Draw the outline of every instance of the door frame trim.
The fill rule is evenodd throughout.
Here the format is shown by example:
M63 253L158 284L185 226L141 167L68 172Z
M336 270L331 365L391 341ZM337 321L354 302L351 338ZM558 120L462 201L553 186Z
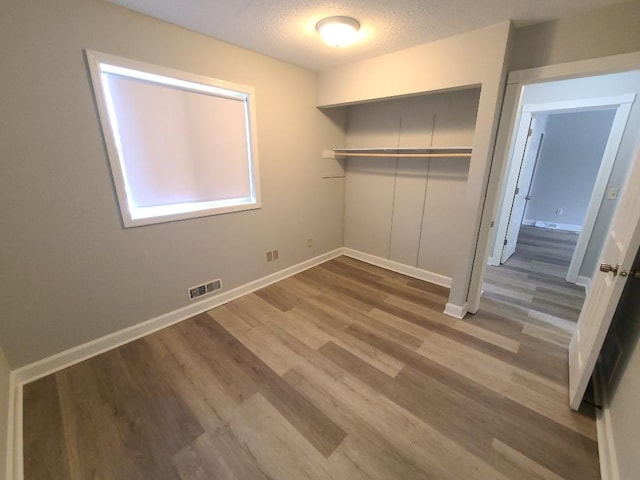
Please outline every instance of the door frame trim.
M513 128L516 133L511 148L512 154L509 161L509 165L506 177L504 189L503 200L496 229L497 232L495 242L493 254L494 263L489 263L496 266L502 264L505 246L504 242L507 241L508 230L511 223L513 207L515 200L516 193L515 192L519 182L520 176L529 144L529 136L528 132L531 127L533 120L533 115L520 115L515 121Z
M596 179L583 224L566 277L567 282L576 283L579 275L580 271L601 205L604 200L607 186L611 172L615 163L632 105L635 100L636 94L620 95L616 110L616 114L614 118Z
M576 283L601 204L604 199L606 188L619 148L633 103L636 97L635 93L612 96L591 98L536 104L524 104L517 115L512 129L517 132L510 150L512 152L507 169L507 178L511 179L516 169L521 168L526 142L527 126L536 114L547 113L551 114L595 110L603 109L609 107L616 109L616 114L613 121L589 203L587 211L566 278L568 282ZM507 232L510 219L505 213L512 201L516 186L514 182L508 182L503 195L496 228L496 233L492 256L489 261L489 265L500 265L503 249L502 242ZM513 160L521 158L520 163ZM523 84L521 95L525 89Z
M640 52L629 53L546 66L509 72L508 79L494 152L493 163L487 183L487 194L485 198L485 206L480 226L477 232L476 253L472 269L467 298L467 311L474 314L479 308L483 280L486 269L489 250L493 243L491 238L496 232L492 227L500 193L498 188L502 185L505 164L508 158L514 120L520 104L521 89L525 84L566 79L626 72L640 69Z

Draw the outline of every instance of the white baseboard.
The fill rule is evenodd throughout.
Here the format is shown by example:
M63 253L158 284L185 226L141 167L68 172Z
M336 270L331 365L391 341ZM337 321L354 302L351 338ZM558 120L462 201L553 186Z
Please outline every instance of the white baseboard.
M16 415L15 412L15 373L9 372L7 391L1 393L7 395L7 407L5 411L0 412L1 415L6 415L6 432L0 432L3 436L2 440L0 444L3 450L4 460L4 464L0 473L0 479L7 480L14 479L13 470L15 451L15 444L14 440L15 436L14 432Z
M432 283L438 285L450 288L451 284L451 278L421 269L369 254L348 248L344 248L342 253L345 255L379 267Z
M610 414L608 392L604 380L605 376L603 370L602 364L598 362L595 370L594 379L594 388L602 405L602 410L596 409L596 417L597 439L601 478L603 480L620 480L614 441L611 418Z
M444 313L455 318L459 319L463 319L467 312L467 303L461 306L455 305L451 303L447 303L445 307Z
M308 260L301 263L198 302L167 313L86 343L69 349L17 369L13 372L16 385L23 385L130 342L187 319L296 274L339 256L344 255L415 278L446 287L451 287L451 278L347 248L338 249ZM462 317L466 311L463 307L448 305L449 314Z
M585 293L588 294L591 287L592 278L591 277L583 276L578 276L576 280L576 284L585 288Z
M369 254L348 248L343 248L343 254L345 255L367 263L431 283L449 288L451 287L452 279L448 277L421 269ZM459 319L463 318L467 312L467 305L459 306L447 303L444 313Z
M7 480L23 480L22 386L25 384L140 338L209 310L308 269L342 255L346 255L371 264L442 286L451 287L451 278L346 248L340 248L335 250L217 295L119 331L59 353L17 369L11 373L11 385L8 453L10 455L7 467ZM445 312L462 319L467 308L448 304Z
M30 382L117 347L209 310L308 269L319 264L342 255L344 249L340 248L311 259L225 292L165 314L59 353L15 370L16 382L20 385Z
M522 224L530 226L552 229L565 230L579 233L582 229L582 225L568 224L559 223L555 222L550 222L539 220L524 219Z
M8 476L6 480L23 480L24 476L23 443L23 407L22 384L17 383L15 375L13 375L11 396L12 402L11 406L12 414L12 424L9 433L12 437L10 447L11 458L8 467L13 474Z
M311 259L199 302L168 313L87 343L67 350L15 370L11 372L10 383L10 398L9 411L6 480L23 480L24 475L23 468L22 395L23 385L117 347L187 319L296 274L344 254L340 248Z

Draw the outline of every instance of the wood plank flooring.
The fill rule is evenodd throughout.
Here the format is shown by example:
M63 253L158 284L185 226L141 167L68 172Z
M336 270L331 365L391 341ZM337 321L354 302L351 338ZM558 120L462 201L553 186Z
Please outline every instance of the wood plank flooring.
M523 225L520 231L515 254L504 264L498 267L488 265L483 286L485 297L504 304L514 312L518 312L533 320L541 320L557 324L571 330L578 319L585 296L584 287L566 282L565 278L578 238L578 233L559 230L555 230Z
M574 413L568 408L566 354L560 330L537 331L534 325L515 320L491 298L478 314L460 322L442 314L448 293L447 289L412 279L343 256L198 316L24 386L24 454L26 479L184 479L276 480L329 479L352 480L471 479L598 479L599 473L595 426L591 412Z

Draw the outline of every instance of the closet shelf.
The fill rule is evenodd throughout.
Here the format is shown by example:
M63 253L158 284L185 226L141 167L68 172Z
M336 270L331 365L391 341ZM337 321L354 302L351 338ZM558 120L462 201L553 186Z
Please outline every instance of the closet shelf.
M402 147L390 148L386 147L376 148L334 148L333 151L336 158L357 157L377 157L400 158L453 158L462 157L467 158L471 157L472 147Z

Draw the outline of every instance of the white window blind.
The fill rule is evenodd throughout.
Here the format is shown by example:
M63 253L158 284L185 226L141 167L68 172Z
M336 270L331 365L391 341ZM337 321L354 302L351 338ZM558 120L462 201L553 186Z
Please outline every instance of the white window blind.
M257 182L257 164L252 100L253 90L249 87L179 72L94 52L88 52L94 87L125 227L256 208L260 208Z

